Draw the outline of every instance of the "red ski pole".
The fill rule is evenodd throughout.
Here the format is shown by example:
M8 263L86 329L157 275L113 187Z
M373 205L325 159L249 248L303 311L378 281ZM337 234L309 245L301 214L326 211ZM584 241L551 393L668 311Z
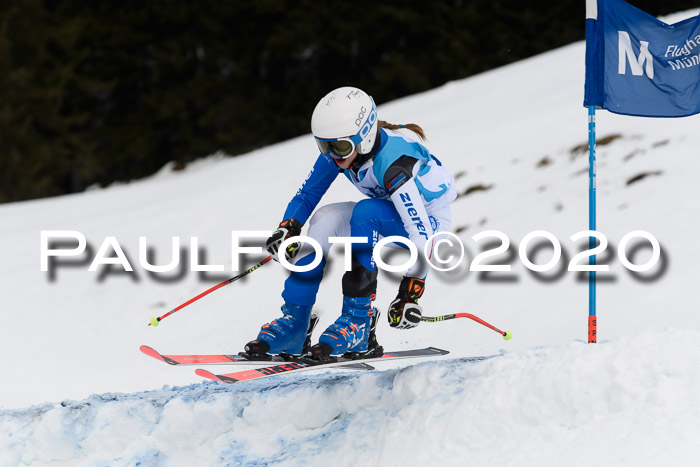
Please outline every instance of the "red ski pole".
M271 260L271 256L269 256L264 259L250 268L236 276L226 280L203 292L182 304L159 317L152 317L148 325L154 327L159 325L160 321L181 309L187 306L212 292L237 280L247 275L257 269Z
M425 322L437 322L459 318L468 318L473 320L497 332L503 336L504 340L510 340L512 337L512 333L509 331L502 331L490 324L474 315L467 313L458 313L454 314L433 317L425 316L420 319Z

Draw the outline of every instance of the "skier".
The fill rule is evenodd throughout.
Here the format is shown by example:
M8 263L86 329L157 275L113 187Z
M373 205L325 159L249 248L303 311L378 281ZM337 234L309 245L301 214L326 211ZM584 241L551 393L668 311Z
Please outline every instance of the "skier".
M389 307L388 318L391 328L408 329L420 324L422 308L417 303L423 294L428 265L423 253L429 238L435 233L449 230L451 222L450 204L456 197L453 175L423 145L396 130L406 128L425 140L423 129L416 124L396 125L379 120L372 96L355 87L342 87L332 91L320 100L312 115L311 126L320 153L308 177L288 205L281 222L265 246L275 261L283 253L288 261L298 256L296 266L306 266L314 260L316 254L294 241L282 253L278 249L284 240L300 235L303 226L310 217L308 235L322 245L323 257L319 265L307 272L290 272L283 291L282 317L263 325L256 339L248 343L241 355L251 359L270 359L271 355L285 354L325 361L333 355L348 354L357 357L382 356L383 348L378 345L375 333L378 311L372 306L377 286L377 268L371 253L380 236L402 236L413 242L419 251L418 261L405 272L396 297ZM340 317L323 332L316 345L310 347L310 337L317 320L312 312L330 248L329 237L350 237L367 237L368 243L352 245L352 268L344 274L342 281L343 303ZM337 203L324 206L311 215L328 188L341 172L368 198L361 201ZM432 244L427 247L428 254L432 252Z

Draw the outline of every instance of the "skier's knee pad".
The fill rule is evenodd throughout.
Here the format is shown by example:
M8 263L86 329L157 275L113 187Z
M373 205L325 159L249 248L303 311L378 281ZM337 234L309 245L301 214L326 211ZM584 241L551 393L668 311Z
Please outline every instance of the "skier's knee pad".
M376 293L378 269L370 270L364 267L353 255L352 262L352 268L343 275L342 284L343 295L347 297L369 297Z

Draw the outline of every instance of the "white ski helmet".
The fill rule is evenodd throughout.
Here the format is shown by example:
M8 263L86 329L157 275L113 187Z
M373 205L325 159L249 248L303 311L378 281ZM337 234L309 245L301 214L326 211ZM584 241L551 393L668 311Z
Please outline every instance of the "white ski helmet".
M356 87L342 87L332 91L320 100L314 110L311 121L312 132L321 152L343 159L349 157L356 147L359 154L368 154L373 147L377 133L377 113L375 104L371 96Z

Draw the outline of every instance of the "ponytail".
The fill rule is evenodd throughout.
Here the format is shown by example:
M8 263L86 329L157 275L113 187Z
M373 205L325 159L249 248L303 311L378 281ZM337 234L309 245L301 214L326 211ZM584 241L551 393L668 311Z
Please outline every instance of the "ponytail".
M384 128L392 130L405 129L410 130L419 136L421 140L426 141L425 134L423 130L419 125L411 123L409 124L400 124L400 125L389 123L381 120L377 122L379 128Z

